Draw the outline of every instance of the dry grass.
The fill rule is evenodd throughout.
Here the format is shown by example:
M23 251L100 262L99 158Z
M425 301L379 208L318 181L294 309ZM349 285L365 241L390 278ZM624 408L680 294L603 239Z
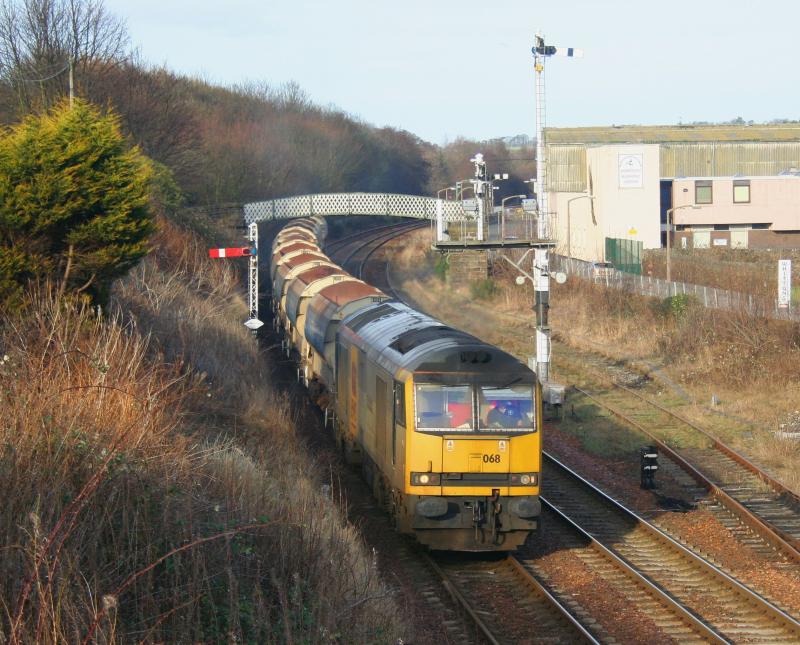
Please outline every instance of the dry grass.
M47 294L40 295L28 318L6 321L0 328L0 485L6 496L0 515L3 549L0 553L0 642L23 643L98 642L392 642L402 630L395 605L355 530L320 489L325 479L298 443L291 406L269 386L269 375L250 335L239 322L246 313L234 275L222 265L212 265L196 240L164 222L156 252L115 289L113 313L99 319L92 310L58 304Z

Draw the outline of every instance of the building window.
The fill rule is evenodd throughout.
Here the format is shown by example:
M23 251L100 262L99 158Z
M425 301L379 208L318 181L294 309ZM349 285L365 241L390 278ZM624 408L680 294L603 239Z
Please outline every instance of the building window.
M715 231L726 231L730 230L730 229L729 225L725 224L715 224L713 227Z
M712 181L695 181L695 204L712 204Z
M733 203L750 203L750 180L735 180L733 184Z

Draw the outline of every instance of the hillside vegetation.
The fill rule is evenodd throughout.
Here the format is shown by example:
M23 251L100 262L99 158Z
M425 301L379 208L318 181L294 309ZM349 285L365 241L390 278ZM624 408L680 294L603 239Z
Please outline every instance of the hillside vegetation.
M321 490L326 480L298 442L291 403L272 389L269 367L239 320L246 314L234 272L203 257L203 243L163 220L153 253L114 288L109 314L99 319L91 308L58 302L52 293L40 292L26 315L7 320L0 329L0 393L4 417L0 432L0 486L8 493L0 511L0 559L0 640L13 643L112 642L390 642L398 636L397 610L355 531Z
M226 88L175 73L166 68L149 66L131 49L124 25L95 0L1 0L0 5L0 123L13 124L31 111L42 112L60 101L68 92L67 60L74 59L76 94L98 105L111 107L120 117L122 128L147 156L169 168L189 204L237 203L305 193L363 191L432 194L458 180L474 176L469 158L483 151L492 172L510 172L510 179L500 183L500 196L524 193L534 168L532 149L509 150L501 139L483 143L458 139L441 147L423 141L409 132L390 127L375 127L337 107L317 105L295 82L276 87L260 80Z
M317 106L296 84L275 87L261 81L227 88L145 64L132 49L125 25L97 0L0 0L0 340L0 485L6 496L0 521L0 643L120 642L391 643L409 631L395 591L382 580L356 529L346 521L341 501L329 499L333 473L322 472L299 438L298 412L271 380L275 367L240 323L246 314L241 279L230 264L214 264L203 255L207 245L237 244L230 227L239 221L198 218L197 212L228 213L221 205L313 192L370 191L429 194L474 174L468 158L482 150L494 171L512 172L502 194L522 193L534 165L527 151L510 154L503 142L457 141L438 147L400 129L372 126L338 108ZM73 67L76 100L67 102L68 67Z

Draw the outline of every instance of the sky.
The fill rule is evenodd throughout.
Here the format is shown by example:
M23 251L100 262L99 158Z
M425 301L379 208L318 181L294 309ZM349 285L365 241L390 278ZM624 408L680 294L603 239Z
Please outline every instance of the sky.
M800 22L800 2L784 0L745 1L739 0L602 1L446 0L225 0L104 0L108 10L125 20L133 42L146 62L223 85L257 82L277 86L293 80L319 105L332 105L371 124L404 129L440 145L461 136L481 140L524 133L535 134L534 76L531 50L535 33L542 32L548 44L584 49L583 59L549 58L546 67L546 125L557 127L634 124L669 124L742 118L759 122L780 118L800 119L800 69L797 65L797 26Z

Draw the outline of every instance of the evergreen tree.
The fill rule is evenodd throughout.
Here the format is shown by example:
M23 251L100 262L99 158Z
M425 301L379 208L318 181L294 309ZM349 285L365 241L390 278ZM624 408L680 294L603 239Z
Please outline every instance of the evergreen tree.
M62 291L85 291L101 301L105 299L111 281L126 272L148 252L147 240L154 227L148 204L152 165L136 147L129 147L121 133L117 115L103 112L87 102L77 99L71 109L65 101L46 114L29 116L19 125L0 135L0 303L5 307L19 306L26 283L33 279L51 278L60 284Z

